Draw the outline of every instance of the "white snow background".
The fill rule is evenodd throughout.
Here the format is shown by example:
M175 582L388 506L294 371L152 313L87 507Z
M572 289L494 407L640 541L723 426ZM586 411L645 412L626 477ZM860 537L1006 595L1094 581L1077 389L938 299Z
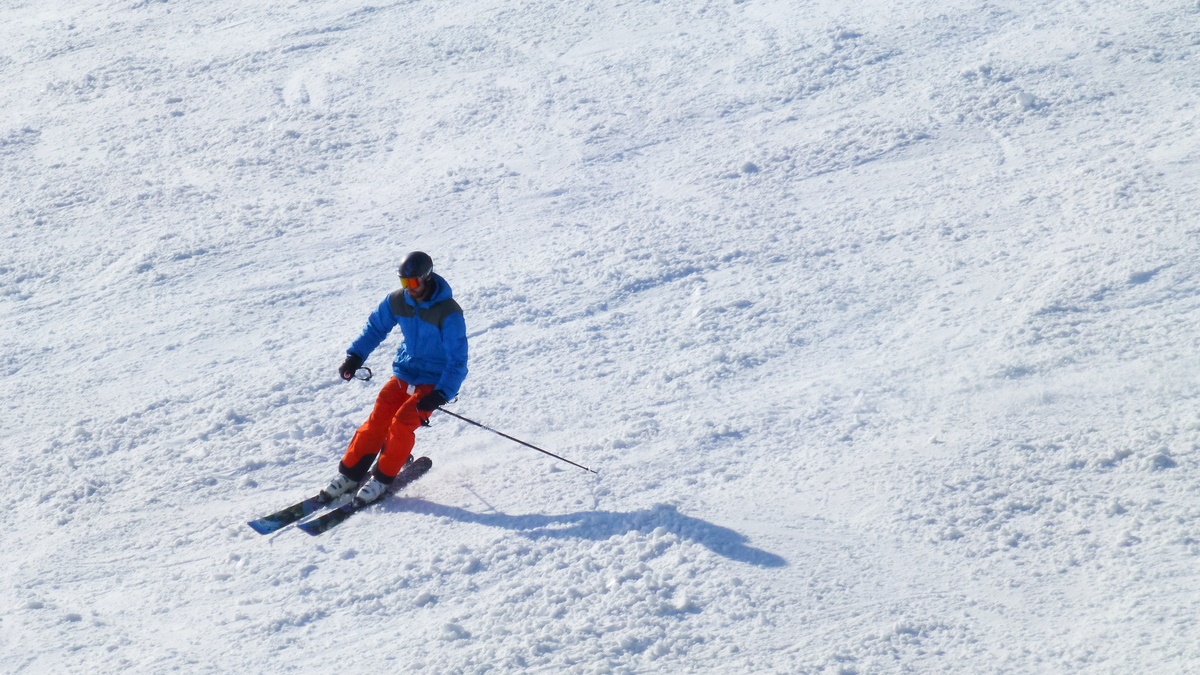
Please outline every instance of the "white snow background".
M1200 671L1200 376L1200 244L1197 202L1200 179L1200 5L1196 1L898 2L671 0L607 3L471 0L208 2L11 0L0 6L0 433L5 524L0 540L0 670L19 673L230 672L1176 673ZM472 370L452 410L600 470L597 477L441 414L417 439L435 467L421 482L315 539L293 528L263 538L245 522L322 488L389 370L398 331L369 359L376 381L341 383L334 372L369 313L396 284L396 265L409 250L427 250L466 311Z

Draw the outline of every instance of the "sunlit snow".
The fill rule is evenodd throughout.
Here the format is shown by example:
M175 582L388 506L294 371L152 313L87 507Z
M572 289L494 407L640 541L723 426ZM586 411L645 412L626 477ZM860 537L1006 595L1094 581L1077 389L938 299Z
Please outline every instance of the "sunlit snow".
M818 2L671 0L613 3L471 0L210 2L13 0L0 10L0 501L8 515L0 546L0 671L23 673L519 673L1180 673L1200 669L1200 325L1200 6L1195 2ZM427 251L463 306L470 339L470 374L451 410L599 471L596 476L441 414L417 437L434 468L416 484L317 538L291 528L262 537L245 524L324 486L388 372L398 332L368 359L374 381L342 383L335 370L372 309L396 286L397 264L411 250Z

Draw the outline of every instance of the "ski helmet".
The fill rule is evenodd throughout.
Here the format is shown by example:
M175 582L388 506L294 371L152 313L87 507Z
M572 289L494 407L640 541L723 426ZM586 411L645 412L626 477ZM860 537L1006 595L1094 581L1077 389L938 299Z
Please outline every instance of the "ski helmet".
M432 273L433 267L433 263L431 257L424 252L414 251L405 258L399 268L399 276L402 278L412 278L425 279Z

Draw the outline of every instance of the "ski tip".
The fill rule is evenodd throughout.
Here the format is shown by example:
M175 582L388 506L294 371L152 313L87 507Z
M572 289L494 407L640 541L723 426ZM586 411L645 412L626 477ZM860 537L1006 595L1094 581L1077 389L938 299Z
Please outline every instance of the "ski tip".
M321 517L313 520L305 521L298 523L296 527L307 534L313 536L319 535L326 530L320 527L322 521Z
M260 535L267 535L278 529L271 523L264 522L259 520L249 521L247 524Z

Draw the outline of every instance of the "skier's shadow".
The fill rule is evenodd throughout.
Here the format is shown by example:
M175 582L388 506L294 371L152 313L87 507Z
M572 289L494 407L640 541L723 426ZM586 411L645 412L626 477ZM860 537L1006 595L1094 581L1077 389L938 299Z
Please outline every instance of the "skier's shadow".
M419 499L408 499L400 502L402 510L448 518L461 522L472 523L511 530L531 539L563 539L574 538L598 541L633 531L649 535L660 528L679 537L700 543L716 553L730 559L763 567L784 567L788 562L780 556L747 545L748 537L733 530L682 514L672 505L659 504L647 510L624 513L601 511L588 511L559 515L509 515L497 512L479 513L456 507L442 505Z

